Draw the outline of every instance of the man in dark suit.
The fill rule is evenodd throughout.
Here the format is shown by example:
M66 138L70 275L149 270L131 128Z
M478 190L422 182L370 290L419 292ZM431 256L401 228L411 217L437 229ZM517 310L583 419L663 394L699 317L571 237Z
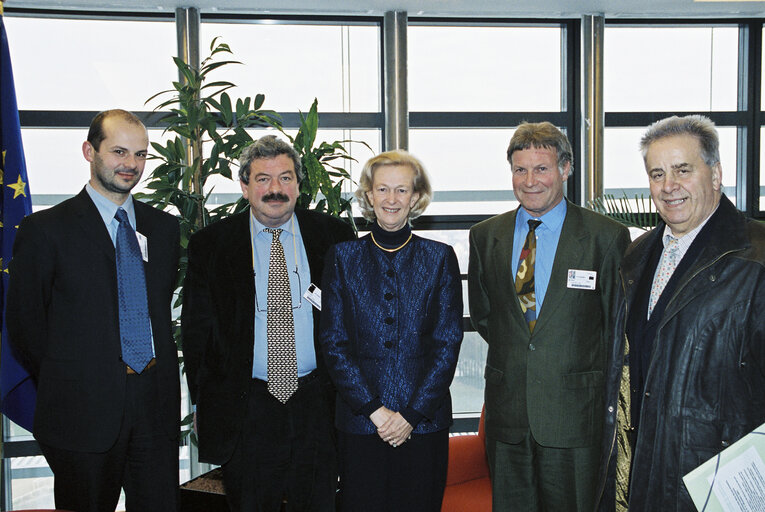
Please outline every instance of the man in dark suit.
M513 189L522 207L477 224L470 230L470 257L468 275L470 312L473 325L489 346L485 374L486 440L492 480L494 510L587 511L593 509L604 396L604 373L610 341L609 334L618 279L618 264L629 242L628 230L614 221L564 200L563 185L571 173L572 153L567 137L551 124L546 122L519 125L506 152L511 166Z
M11 263L7 308L8 329L12 344L36 380L38 396L33 431L53 472L56 507L78 512L114 510L124 486L127 510L164 512L176 509L178 481L178 441L180 402L177 352L171 332L171 301L175 286L179 246L179 228L176 218L132 199L130 192L143 174L149 138L145 127L134 114L121 110L109 110L96 115L82 148L85 159L90 163L91 177L83 192L61 204L26 217L19 227Z
M278 512L285 498L291 511L333 511L337 476L332 411L333 392L318 348L318 309L312 305L314 283L320 283L325 253L335 243L355 237L350 225L327 215L295 208L302 173L300 159L293 147L274 136L265 136L244 149L240 158L240 180L244 197L252 208L201 230L191 238L182 317L183 351L190 393L195 406L200 460L222 465L228 502L233 511Z
M765 225L741 214L723 192L719 136L712 120L703 116L668 117L651 125L641 139L640 146L653 201L661 218L657 226L630 245L621 264L621 289L612 357L607 378L606 434L601 467L602 510L627 509L631 511L690 511L702 508L697 500L695 507L682 477L765 422ZM714 482L714 490L732 488L735 493L739 474L719 472ZM716 498L708 502L712 509Z

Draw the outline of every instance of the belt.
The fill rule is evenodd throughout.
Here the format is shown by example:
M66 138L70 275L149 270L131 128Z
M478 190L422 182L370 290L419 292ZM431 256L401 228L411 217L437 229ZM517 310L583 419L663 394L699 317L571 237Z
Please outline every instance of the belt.
M306 375L298 378L298 386L302 386L318 378L319 374L318 370L314 370ZM267 381L253 377L252 381L257 384L261 384L267 387Z
M156 358L152 358L145 368L141 371L145 371L147 369L154 367L156 364ZM137 372L129 366L126 365L127 373L129 375L134 375L140 373L138 372Z

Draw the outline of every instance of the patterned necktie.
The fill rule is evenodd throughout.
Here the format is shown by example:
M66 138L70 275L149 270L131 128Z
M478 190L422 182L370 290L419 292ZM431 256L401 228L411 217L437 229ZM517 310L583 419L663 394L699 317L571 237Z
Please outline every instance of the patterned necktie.
M671 278L678 264L679 248L678 238L668 234L665 238L666 243L654 278L650 294L648 310L648 317L649 319L666 285Z
M135 372L141 373L152 358L152 342L151 327L148 309L145 274L141 252L135 232L130 224L125 209L119 208L114 216L119 222L116 240L116 259L118 290L119 322L123 361Z
M528 219L529 230L519 260L515 283L515 287L524 317L529 327L530 332L533 332L537 318L536 313L536 302L534 282L534 271L536 255L536 240L535 229L542 223L540 220Z
M268 391L282 403L286 403L298 387L297 364L291 293L289 280L284 252L280 239L281 229L266 228L265 231L272 234L272 242L270 250L269 271L267 289L267 343L268 363L267 367Z

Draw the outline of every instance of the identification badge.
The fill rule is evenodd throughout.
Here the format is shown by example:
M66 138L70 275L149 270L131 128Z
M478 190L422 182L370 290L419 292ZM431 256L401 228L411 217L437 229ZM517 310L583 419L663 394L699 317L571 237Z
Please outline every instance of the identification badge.
M597 272L584 270L569 269L568 271L567 288L577 289L594 290L596 289L596 284Z
M321 311L321 289L314 284L312 282L303 296L305 299L320 311Z
M148 241L147 237L140 233L136 231L136 235L137 239L141 252L143 261L148 263Z

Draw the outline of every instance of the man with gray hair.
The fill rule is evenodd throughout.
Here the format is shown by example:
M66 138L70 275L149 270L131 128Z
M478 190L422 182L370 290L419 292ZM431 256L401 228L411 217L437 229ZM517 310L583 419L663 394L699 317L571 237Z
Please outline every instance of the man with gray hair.
M637 239L627 250L620 269L623 293L616 326L614 350L609 366L606 417L607 438L603 448L602 507L611 511L616 501L634 511L693 511L695 507L681 478L765 421L765 227L742 215L723 193L718 134L712 121L700 115L664 118L649 127L640 144L649 182L651 196L662 220L655 229ZM611 477L604 476L608 467Z
M470 257L468 275L470 313L473 325L488 344L485 393L486 444L492 481L494 511L591 511L595 504L597 465L602 436L602 412L604 405L604 376L618 286L618 264L630 240L628 230L615 221L565 200L562 186L571 173L573 157L569 141L561 131L549 122L520 124L507 149L514 193L521 207L477 224L470 229Z
M325 254L331 245L354 238L352 227L340 220L317 212L295 209L302 174L300 157L292 146L270 134L252 143L241 153L239 174L243 196L251 208L199 231L190 240L182 319L183 348L190 395L197 408L195 419L200 461L222 465L228 503L232 511L279 512L285 499L289 510L318 512L333 511L337 477L332 413L334 394L317 344L319 314L315 282L320 284Z

